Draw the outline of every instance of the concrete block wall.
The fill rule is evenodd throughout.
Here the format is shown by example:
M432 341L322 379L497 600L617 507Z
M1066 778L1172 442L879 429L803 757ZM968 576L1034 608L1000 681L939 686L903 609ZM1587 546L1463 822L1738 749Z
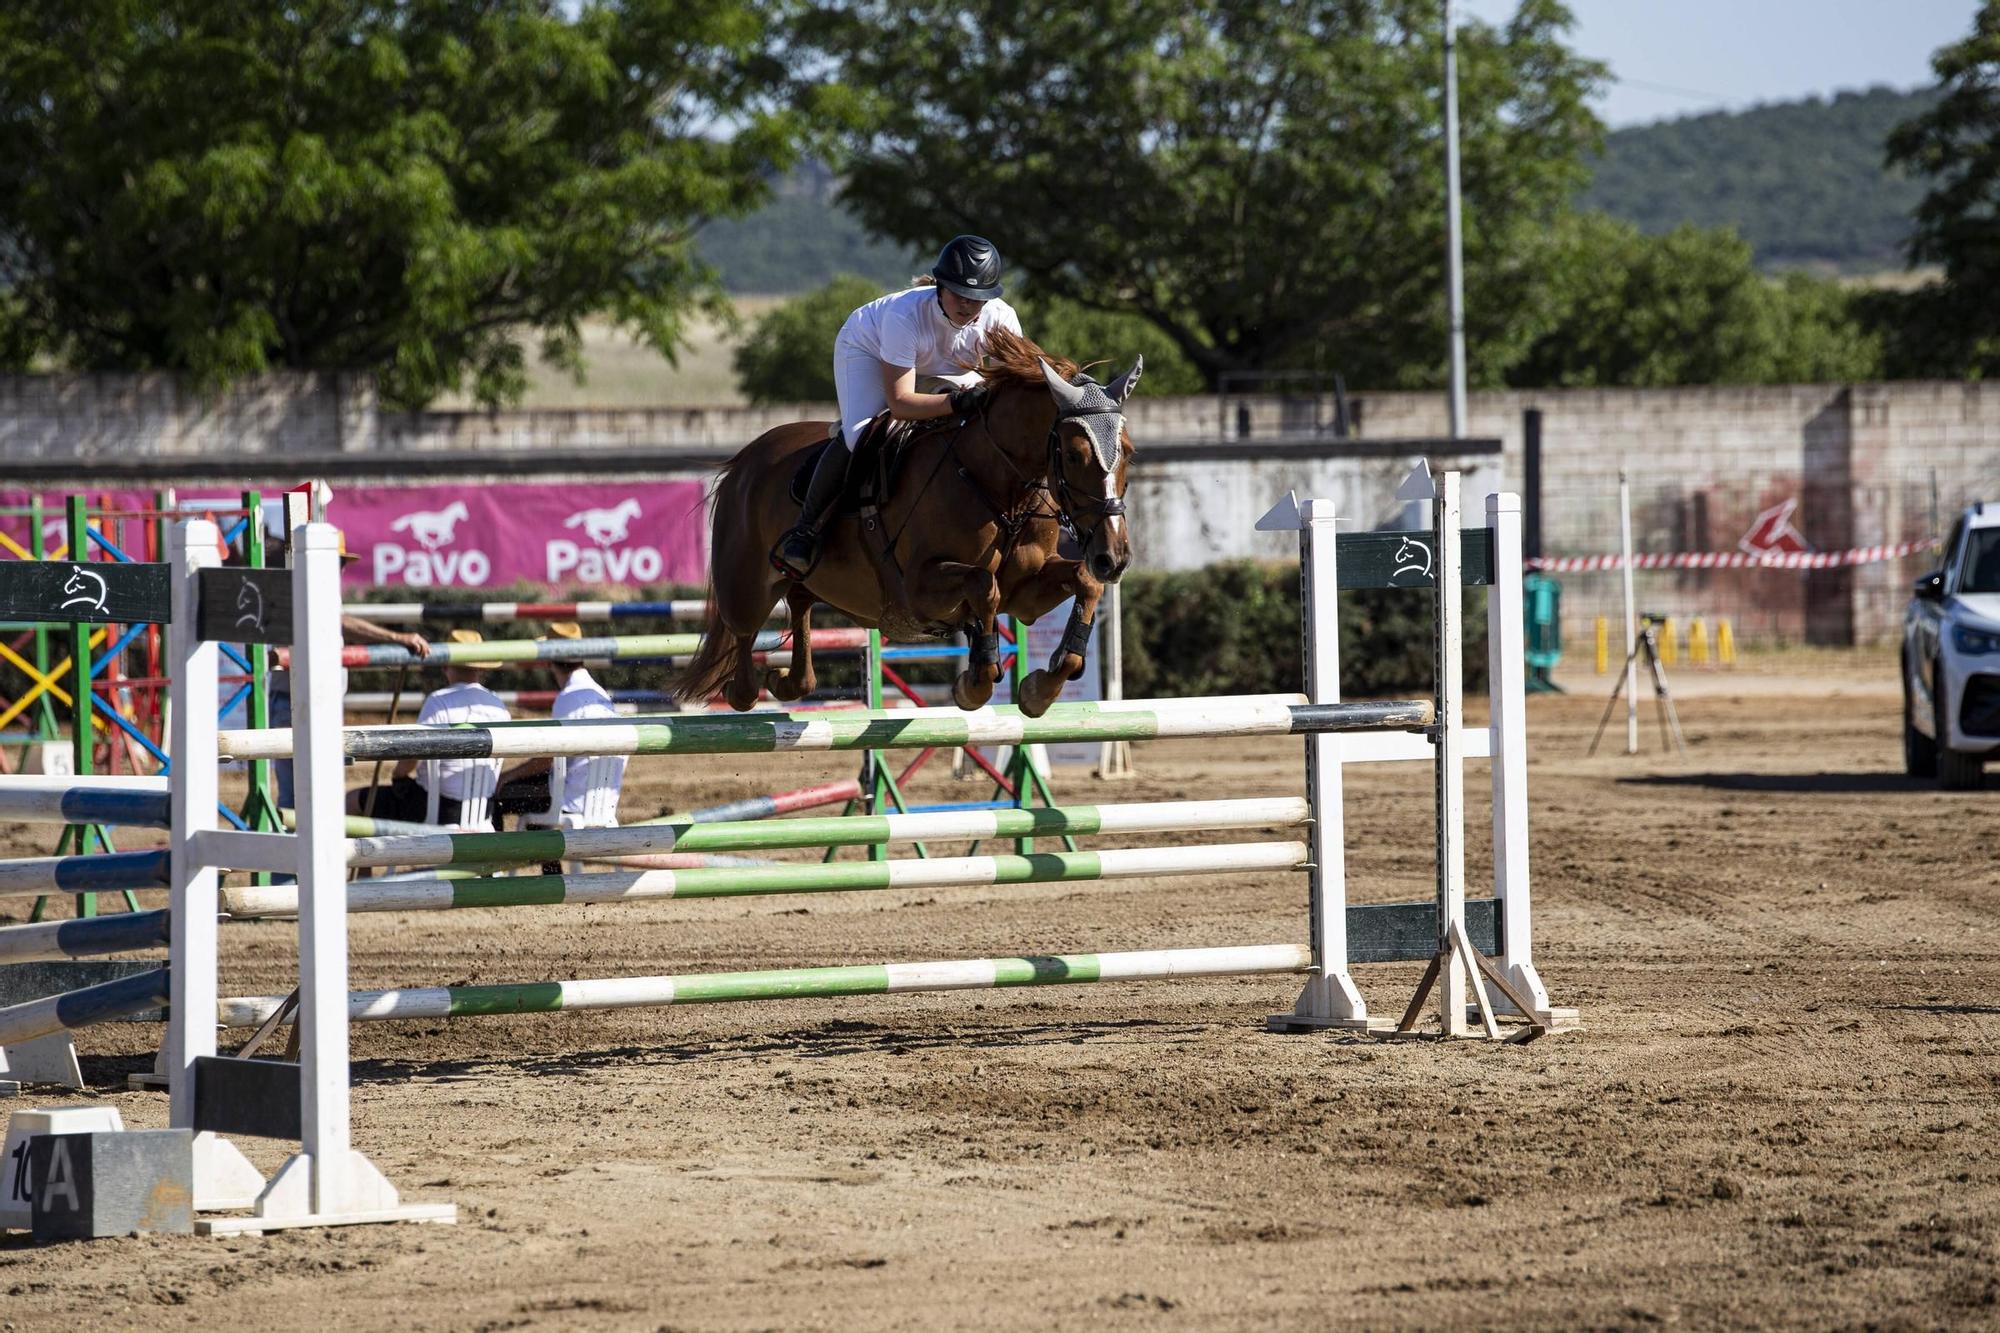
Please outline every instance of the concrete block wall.
M377 413L372 376L286 372L249 379L216 396L201 396L177 376L162 373L115 374L0 375L0 471L7 460L26 460L324 453L372 447Z
M1523 412L1543 412L1544 550L1551 555L1608 553L1617 549L1616 480L1622 467L1633 480L1635 550L1732 549L1760 510L1798 498L1800 532L1819 550L1901 541L1930 533L1972 498L2000 499L2000 385L1902 383L1634 390L1543 390L1473 394L1467 432L1504 441L1503 454L1455 459L1471 473L1466 512L1474 517L1485 489L1523 489ZM82 484L94 459L162 458L241 461L245 476L288 456L378 455L390 477L413 455L516 455L493 473L519 477L540 451L713 451L719 459L781 422L831 419L831 404L613 410L385 413L368 375L280 373L245 382L209 399L167 374L0 376L0 476L8 461L75 459ZM1255 457L1191 456L1174 442L1252 443L1332 416L1332 403L1294 395L1170 398L1140 393L1127 414L1142 459L1131 498L1140 561L1175 568L1221 557L1288 554L1249 526L1285 488L1331 496L1363 526L1396 512L1389 495L1410 460L1372 458L1329 442L1325 455ZM1871 642L1896 634L1910 581L1930 563L1919 558L1815 574L1756 571L1641 572L1638 597L1645 607L1680 616L1734 614L1743 636ZM1358 392L1351 396L1361 442L1446 434L1446 403L1439 393ZM1620 612L1617 575L1565 575L1565 622L1574 643L1595 615ZM1251 428L1246 440L1235 437L1239 406Z

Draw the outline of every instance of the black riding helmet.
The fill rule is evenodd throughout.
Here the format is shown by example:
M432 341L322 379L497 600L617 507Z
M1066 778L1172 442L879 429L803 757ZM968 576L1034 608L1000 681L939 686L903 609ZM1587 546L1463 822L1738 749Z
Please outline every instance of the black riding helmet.
M969 300L984 301L1002 296L1002 262L995 246L983 237L959 234L944 246L932 271L939 286Z

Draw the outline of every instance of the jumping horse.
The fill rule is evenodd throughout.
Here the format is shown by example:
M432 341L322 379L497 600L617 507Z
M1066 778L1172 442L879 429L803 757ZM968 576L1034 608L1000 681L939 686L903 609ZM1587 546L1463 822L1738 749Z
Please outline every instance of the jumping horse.
M1031 622L1072 597L1076 599L1061 642L1048 663L1025 678L1016 699L1025 715L1040 716L1079 672L1104 586L1120 578L1131 557L1123 501L1132 449L1121 408L1140 380L1142 361L1104 386L1022 338L998 330L987 337L981 371L990 394L976 413L914 424L891 469L878 471L859 458L850 470L849 494L825 523L822 558L807 577L797 580L774 568L768 552L799 515L790 483L811 450L829 443L825 422L798 422L772 428L722 466L711 493L711 580L702 643L673 686L684 702L722 695L738 711L754 706L761 686L782 702L798 699L816 688L811 651L811 610L819 601L896 641L966 632L970 646L967 666L954 681L951 698L963 710L985 706L1000 675L997 615ZM790 666L757 675L754 642L780 594L788 607L792 640ZM852 504L856 476L890 477L880 491Z

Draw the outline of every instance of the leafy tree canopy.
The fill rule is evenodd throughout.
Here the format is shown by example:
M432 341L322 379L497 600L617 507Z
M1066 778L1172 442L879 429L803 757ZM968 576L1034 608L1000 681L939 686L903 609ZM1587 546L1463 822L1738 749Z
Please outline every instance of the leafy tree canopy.
M836 397L831 368L835 338L852 310L890 291L867 278L844 274L820 288L776 307L756 321L733 355L740 389L753 402L831 401ZM1087 308L1061 297L1009 291L1009 302L1020 316L1025 334L1043 347L1080 362L1109 361L1121 371L1139 355L1145 358L1144 390L1149 393L1190 394L1202 391L1201 375L1168 337L1141 317Z
M719 289L692 249L693 230L704 217L743 212L763 199L769 172L792 161L806 117L769 47L763 0L588 0L578 8L528 0L288 0L72 0L0 10L0 239L0 283L21 307L18 327L62 362L84 369L178 369L209 385L276 366L374 370L390 403L415 406L468 380L482 401L504 401L522 387L523 335L539 337L546 357L576 367L581 318L605 313L671 357L692 310L720 307Z
M853 141L846 198L875 231L923 247L963 230L987 235L1044 290L1094 309L1135 311L1159 328L1208 381L1229 370L1324 364L1365 385L1436 385L1444 379L1444 209L1439 8L1426 0L1150 0L1027 11L1003 0L862 0L818 14L808 34L843 64L845 82L863 99L868 132ZM1467 23L1459 33L1470 344L1484 355L1518 356L1527 273L1519 261L1584 180L1583 158L1601 134L1584 101L1601 69L1562 45L1569 14L1554 0L1526 0L1504 27Z
M2000 372L2000 195L2000 0L1983 0L1967 38L1939 50L1932 60L1943 94L1934 107L1899 126L1889 139L1888 160L1927 179L1928 189L1916 212L1909 254L1912 262L1942 264L1946 280L1940 290L1881 300L1898 326L1892 362L1901 373L1990 376Z
M1732 231L1683 225L1660 237L1645 236L1634 226L1597 213L1568 216L1550 237L1539 316L1546 324L1506 373L1506 383L1526 387L1659 387L1679 385L1850 381L1880 377L1882 352L1847 293L1831 280L1796 272L1774 281L1757 272L1749 244Z

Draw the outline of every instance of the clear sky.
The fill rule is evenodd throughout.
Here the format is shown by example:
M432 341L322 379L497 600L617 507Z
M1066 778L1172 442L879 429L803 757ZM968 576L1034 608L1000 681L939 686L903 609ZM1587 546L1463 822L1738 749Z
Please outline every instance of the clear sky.
M1928 58L1936 48L1969 34L1977 0L1567 0L1576 21L1570 42L1580 53L1610 64L1613 79L1599 100L1597 111L1613 127L1714 110L1739 109L1758 102L1781 101L1882 84L1904 89L1932 82ZM1463 13L1490 22L1502 22L1517 9L1517 0L1458 0Z

